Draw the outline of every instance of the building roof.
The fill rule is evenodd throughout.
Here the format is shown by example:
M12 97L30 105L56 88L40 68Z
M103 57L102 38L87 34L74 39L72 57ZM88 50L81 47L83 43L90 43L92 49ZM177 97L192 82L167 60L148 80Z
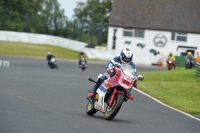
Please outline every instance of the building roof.
M112 6L111 14L110 19L109 25L112 26L122 27L127 28L137 28L155 30L176 31L182 32L199 33L200 33L200 0L114 0Z

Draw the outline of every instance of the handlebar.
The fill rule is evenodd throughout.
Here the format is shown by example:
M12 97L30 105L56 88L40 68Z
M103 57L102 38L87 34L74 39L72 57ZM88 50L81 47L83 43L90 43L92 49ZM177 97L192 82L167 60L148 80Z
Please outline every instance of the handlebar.
M89 77L88 80L92 82L97 83L95 80Z

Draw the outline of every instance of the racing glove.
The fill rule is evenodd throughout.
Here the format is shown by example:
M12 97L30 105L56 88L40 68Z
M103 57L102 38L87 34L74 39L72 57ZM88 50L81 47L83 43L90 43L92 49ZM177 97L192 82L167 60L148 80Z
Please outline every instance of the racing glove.
M116 61L114 65L116 66L114 67L120 68L121 66L121 64L117 62Z
M111 63L107 69L108 74L114 74L116 71L115 65L114 67Z
M140 75L136 76L139 78L137 79L143 81L144 80L144 76Z

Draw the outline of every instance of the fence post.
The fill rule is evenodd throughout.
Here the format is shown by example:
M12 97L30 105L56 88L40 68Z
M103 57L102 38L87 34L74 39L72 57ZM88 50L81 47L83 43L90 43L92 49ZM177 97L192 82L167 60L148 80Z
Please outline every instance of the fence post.
M99 24L98 33L98 45L101 46L102 44L102 33L103 27L101 23Z
M75 34L76 30L76 19L74 19L73 28L73 37L74 41L76 37L76 32Z

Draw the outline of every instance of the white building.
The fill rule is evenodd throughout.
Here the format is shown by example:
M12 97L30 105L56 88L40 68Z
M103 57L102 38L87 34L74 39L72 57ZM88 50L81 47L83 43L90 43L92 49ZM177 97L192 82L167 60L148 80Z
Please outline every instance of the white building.
M200 48L197 46L200 46L200 10L199 6L200 4L200 0L165 0L167 1L159 0L114 0L112 7L110 21L109 26L108 41L107 50L121 51L125 47L129 47L134 53L133 61L138 64L144 64L149 65L157 63L161 61L165 64L166 58L170 52L177 56L185 56L189 50L192 52L195 57L197 51L200 52Z

